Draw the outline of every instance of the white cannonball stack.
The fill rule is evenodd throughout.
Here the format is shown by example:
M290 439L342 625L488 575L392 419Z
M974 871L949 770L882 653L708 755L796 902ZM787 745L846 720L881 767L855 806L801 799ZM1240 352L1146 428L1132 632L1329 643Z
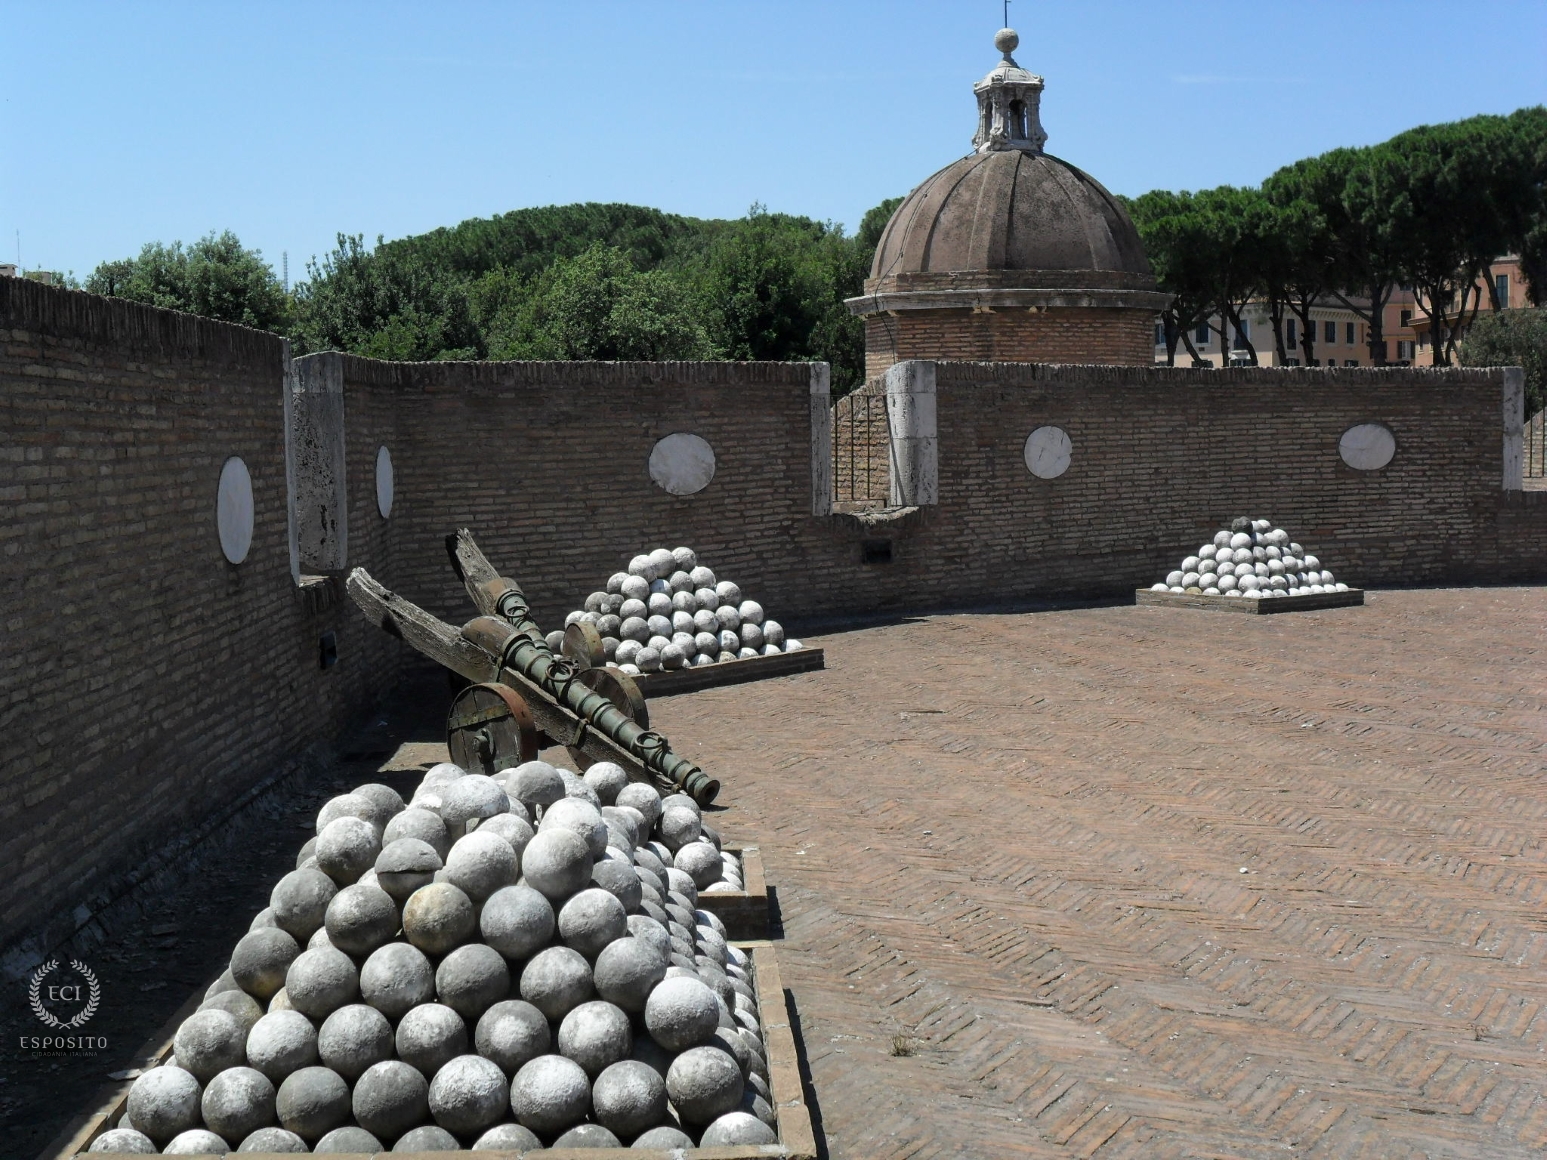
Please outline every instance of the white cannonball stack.
M445 762L428 770L409 803L387 786L366 785L325 804L316 831L233 953L229 969L175 1034L173 1054L134 1081L123 1118L92 1143L92 1153L350 1152L629 1146L666 1149L777 1143L768 1058L749 955L729 943L722 920L699 905L699 894L742 890L742 868L689 796L661 794L608 762L578 774L536 760L486 778Z
M604 590L591 593L580 608L566 615L565 627L581 621L594 625L602 639L607 664L631 675L709 665L734 660L799 651L803 643L788 637L782 625L766 617L761 604L746 597L736 583L718 579L712 569L700 564L693 549L681 547L636 555L625 570L610 577ZM548 644L557 651L562 643L562 631L548 634Z
M1255 599L1287 597L1349 591L1348 584L1336 581L1331 571L1323 568L1319 559L1291 540L1288 532L1263 519L1250 520L1250 531L1223 529L1212 540L1182 560L1180 566L1150 588L1156 592Z

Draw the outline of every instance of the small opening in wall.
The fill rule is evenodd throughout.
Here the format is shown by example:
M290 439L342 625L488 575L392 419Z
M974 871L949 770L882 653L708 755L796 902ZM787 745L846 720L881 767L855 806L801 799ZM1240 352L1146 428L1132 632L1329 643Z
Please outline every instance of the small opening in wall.
M336 665L338 658L337 640L335 632L328 631L321 634L319 638L319 668L326 669Z
M892 540L865 540L861 542L861 548L862 564L890 564L893 560Z

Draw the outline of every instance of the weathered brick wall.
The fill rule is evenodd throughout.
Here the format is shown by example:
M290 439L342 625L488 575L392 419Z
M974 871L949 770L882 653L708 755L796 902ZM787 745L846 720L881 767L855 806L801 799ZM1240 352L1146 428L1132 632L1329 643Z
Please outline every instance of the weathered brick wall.
M873 378L893 363L906 359L1005 362L1152 365L1154 313L1135 309L1060 307L1036 311L1004 308L980 313L964 310L912 310L870 316L866 320L866 375Z
M127 885L150 851L293 762L301 751L336 734L348 716L394 678L400 646L344 610L326 584L300 590L292 579L288 547L282 390L286 347L272 335L13 279L0 279L0 584L5 596L5 648L0 651L0 835L0 943L11 947L23 931L45 939L62 936ZM251 552L240 566L224 560L215 524L217 486L223 462L241 455L253 480L255 523ZM360 554L390 560L390 537L361 518ZM339 634L341 663L325 672L318 665L318 634L330 628ZM365 431L396 418L363 402L353 416Z

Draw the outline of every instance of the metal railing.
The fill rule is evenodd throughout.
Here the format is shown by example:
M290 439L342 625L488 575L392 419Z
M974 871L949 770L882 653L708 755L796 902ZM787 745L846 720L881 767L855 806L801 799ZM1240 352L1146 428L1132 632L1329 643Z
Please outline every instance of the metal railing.
M1528 478L1536 478L1547 477L1547 409L1536 413L1524 424L1523 443L1523 475Z
M831 409L832 429L833 497L838 510L883 507L890 501L890 434L884 392L862 388L837 400Z

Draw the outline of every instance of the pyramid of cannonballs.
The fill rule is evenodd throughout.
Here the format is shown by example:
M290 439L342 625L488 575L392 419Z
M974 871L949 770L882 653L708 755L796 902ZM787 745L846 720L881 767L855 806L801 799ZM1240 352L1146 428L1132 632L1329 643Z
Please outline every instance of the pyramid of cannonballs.
M1200 547L1196 555L1189 555L1164 580L1151 586L1154 592L1260 599L1349 591L1348 584L1335 581L1332 572L1322 568L1317 557L1309 554L1281 528L1274 527L1269 520L1240 518L1214 536L1213 541Z
M591 593L582 609L569 613L564 626L580 621L592 624L601 636L607 664L632 675L796 651L803 647L799 640L788 639L781 624L765 617L761 604L744 596L737 583L718 579L712 570L700 564L693 549L682 547L671 550L662 548L632 558L627 571L610 576L605 590ZM562 641L562 632L549 633L549 643L556 651Z
M372 783L329 801L319 813L316 832L235 949L227 971L176 1033L171 1057L135 1079L122 1122L95 1140L90 1151L177 1154L242 1151L319 1153L630 1145L657 1148L776 1143L768 1068L749 956L727 943L721 920L697 906L699 891L740 890L741 869L689 796L661 794L609 762L592 765L583 776L535 760L488 778L445 763L430 769L407 806L392 788Z

